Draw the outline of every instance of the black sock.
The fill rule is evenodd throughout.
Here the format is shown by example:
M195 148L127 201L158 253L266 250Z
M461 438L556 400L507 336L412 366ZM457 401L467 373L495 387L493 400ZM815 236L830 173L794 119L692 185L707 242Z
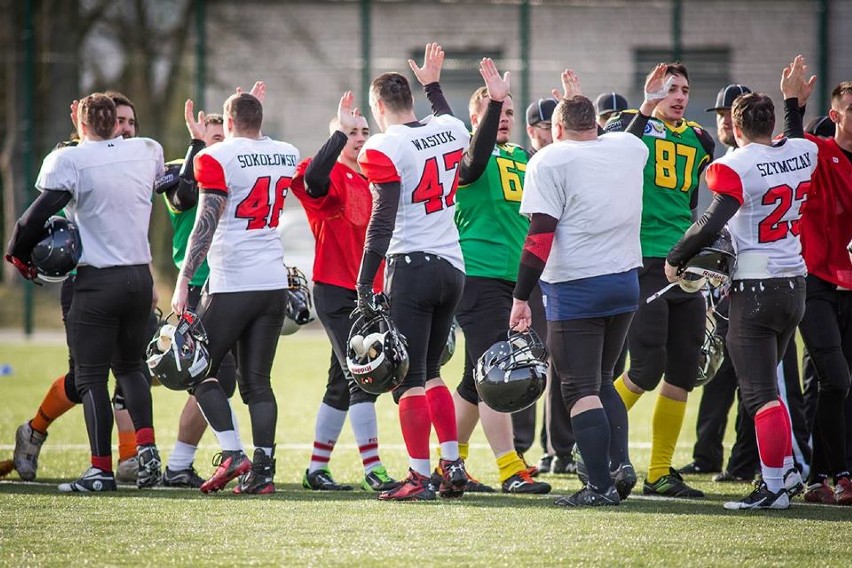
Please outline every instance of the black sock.
M208 423L213 430L217 432L223 432L235 430L232 418L231 409L229 405L224 391L218 383L218 381L204 381L196 387L193 393Z
M600 389L600 399L605 411L609 426L610 433L609 454L612 469L614 470L624 463L629 463L628 440L628 413L622 399L611 382L604 381Z
M610 428L605 411L601 408L594 408L575 415L571 417L575 439L589 473L589 485L593 490L603 493L612 485L609 467Z

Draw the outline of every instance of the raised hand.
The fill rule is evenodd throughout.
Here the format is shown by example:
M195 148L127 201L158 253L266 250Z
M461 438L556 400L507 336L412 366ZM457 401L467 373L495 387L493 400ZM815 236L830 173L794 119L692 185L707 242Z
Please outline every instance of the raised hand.
M192 138L196 140L203 140L206 132L205 115L204 111L199 111L197 121L194 117L194 104L191 98L186 100L185 107L185 120L187 128Z
M644 89L645 101L658 101L663 99L668 95L669 89L673 80L673 76L666 77L666 71L667 65L664 63L660 63L650 72L646 78Z
M558 99L562 98L569 99L577 95L582 95L579 78L573 70L565 69L561 74L561 81L563 89L561 94L557 89L553 89L551 92L554 98Z
M487 87L489 99L493 101L501 101L510 95L510 73L507 71L502 77L497 69L495 64L491 58L482 58L480 65L480 73Z
M249 93L256 98L263 104L265 99L266 89L265 83L262 81L256 81L252 87ZM236 87L236 94L241 94L245 91L240 87Z
M70 118L75 130L79 136L80 134L78 126L78 117L79 101L75 99L72 102L70 106Z
M444 58L444 52L440 45L436 43L430 43L425 46L423 67L418 67L415 61L409 59L408 63L421 85L425 85L439 81Z
M359 122L357 119L361 117L360 109L353 107L354 103L354 94L350 91L346 91L342 96L339 103L337 116L339 124L339 128L343 133L348 135L351 130L359 127Z

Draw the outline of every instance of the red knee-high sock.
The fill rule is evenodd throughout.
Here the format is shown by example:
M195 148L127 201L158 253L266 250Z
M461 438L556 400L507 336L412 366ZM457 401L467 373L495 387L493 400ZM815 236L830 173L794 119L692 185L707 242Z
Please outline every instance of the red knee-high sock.
M429 407L426 396L422 395L404 396L399 402L399 416L402 433L409 456L411 469L423 475L430 475L429 450L429 439L431 431L431 423Z
M792 457L792 453L793 447L792 438L793 434L790 413L784 402L779 395L778 400L784 412L785 419L786 435L787 443L785 447L785 457Z
M763 478L769 490L775 492L779 491L783 486L784 462L787 447L790 443L787 423L789 419L783 406L775 406L758 411L756 415L754 421Z
M426 397L428 401L431 417L440 445L442 459L453 461L459 458L457 427L454 404L451 393L444 384L426 390Z

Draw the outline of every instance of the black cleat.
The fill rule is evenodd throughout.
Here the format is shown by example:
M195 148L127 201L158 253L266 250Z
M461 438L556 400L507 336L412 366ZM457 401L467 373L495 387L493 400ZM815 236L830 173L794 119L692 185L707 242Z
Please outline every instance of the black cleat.
M329 469L320 469L312 472L306 469L302 482L302 486L306 489L318 491L352 491L352 486L337 483L333 478Z
M610 486L605 492L601 493L587 486L570 496L559 498L553 503L558 506L572 507L585 506L593 507L602 506L614 506L619 505L621 501L615 486Z
M161 459L157 447L152 444L148 445L139 446L137 450L137 458L139 465L138 474L136 484L139 489L150 488L159 484L162 478Z
M191 464L190 467L182 470L172 470L167 467L162 478L162 485L166 487L181 488L200 488L204 481Z
M274 480L275 470L275 459L269 456L260 448L256 448L253 457L251 470L247 473L240 477L237 485L234 489L234 494L269 494L275 492Z

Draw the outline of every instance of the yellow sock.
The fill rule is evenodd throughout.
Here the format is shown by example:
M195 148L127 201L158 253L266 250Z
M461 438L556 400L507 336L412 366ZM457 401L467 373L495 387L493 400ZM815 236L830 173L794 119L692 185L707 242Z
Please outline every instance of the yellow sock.
M464 443L458 442L459 456L461 460L467 460L469 453L469 443Z
M614 386L624 403L626 408L628 411L632 408L642 395L634 392L628 388L624 381L625 374L614 381Z
M501 484L517 473L526 469L527 467L523 460L517 452L512 450L497 457L496 462L499 469L499 477Z
M660 394L657 398L652 418L652 442L649 467L646 479L649 483L654 483L661 477L668 474L675 448L683 422L686 410L686 402L674 400Z

